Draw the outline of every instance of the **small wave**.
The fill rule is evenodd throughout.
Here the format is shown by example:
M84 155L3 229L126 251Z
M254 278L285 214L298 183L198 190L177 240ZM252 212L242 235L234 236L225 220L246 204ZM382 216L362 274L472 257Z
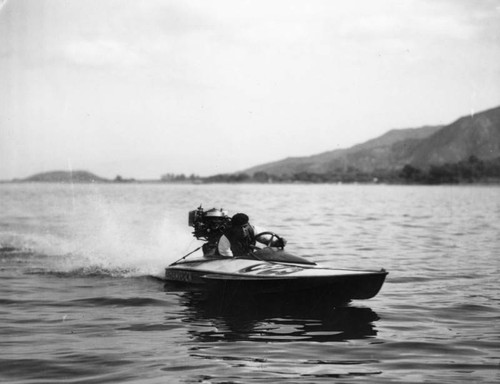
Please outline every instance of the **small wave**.
M135 268L121 268L117 267L109 268L94 265L82 267L67 271L53 270L46 270L37 268L26 271L27 274L37 274L50 275L63 278L88 277L100 278L98 277L107 278L121 278L146 276Z
M164 306L168 304L165 301L156 299L140 297L125 298L103 297L92 297L94 298L89 298L72 300L71 302L79 305L80 306L84 305L91 306L103 306L126 307L159 306Z
M149 332L164 331L168 331L181 328L181 329L184 328L184 324L136 324L125 327L119 328L117 329L119 330L123 330L137 332Z
M424 282L434 280L436 279L430 277L414 276L405 276L403 277L395 277L390 279L391 284L403 284L420 282Z
M321 359L323 360L309 360L303 363L305 364L318 365L352 365L371 364L375 364L380 362L381 361L375 359L357 360L325 360Z
M0 257L5 260L12 260L20 262L24 260L28 260L39 257L43 258L47 256L39 254L28 248L19 248L11 246L0 246Z
M69 381L76 381L80 378L87 382L90 376L97 382L116 382L116 380L109 380L109 375L112 369L121 366L126 366L133 363L131 360L114 358L109 356L98 356L87 354L78 354L74 354L64 355L56 360L47 358L39 359L32 358L0 359L0 375L4 378L11 378L13 382L68 382L68 377L73 379ZM44 377L51 378L45 381L40 379L42 372Z
M492 306L485 305L474 303L459 303L461 304L456 304L450 308L448 308L448 311L459 313L468 313L469 316L478 315L482 313L497 313L497 308Z
M0 246L0 253L9 253L17 251L18 250L14 247L10 246Z
M370 371L366 372L356 372L334 373L329 373L307 374L303 374L300 376L305 377L310 377L316 379L345 379L349 378L367 376L378 375L382 374L382 371Z

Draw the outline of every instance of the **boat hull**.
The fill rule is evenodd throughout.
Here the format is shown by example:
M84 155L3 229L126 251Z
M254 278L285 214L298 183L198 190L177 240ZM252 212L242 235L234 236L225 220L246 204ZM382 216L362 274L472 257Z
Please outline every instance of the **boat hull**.
M290 263L275 263L255 260L237 259L209 260L205 259L179 263L166 268L165 277L167 281L207 288L215 292L231 295L259 295L273 296L286 295L297 300L321 299L331 302L345 302L354 299L368 299L374 297L380 290L385 280L387 272L383 270L377 271L366 271L322 268L318 266L308 266Z

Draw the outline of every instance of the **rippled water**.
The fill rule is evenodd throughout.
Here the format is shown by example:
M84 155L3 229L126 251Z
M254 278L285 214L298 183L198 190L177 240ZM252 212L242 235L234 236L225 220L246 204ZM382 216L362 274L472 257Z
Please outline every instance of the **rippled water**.
M427 187L332 185L62 185L0 184L0 381L12 383L103 382L161 383L166 382L242 383L289 382L293 383L340 382L500 382L500 290L498 281L500 265L500 187L482 186ZM289 251L326 265L347 268L387 269L390 273L378 297L365 301L354 301L343 307L294 306L292 297L289 302L244 302L228 304L223 298L206 298L203 292L178 290L158 280L165 266L198 246L187 225L187 212L202 204L207 208L218 207L248 213L255 223L286 236Z

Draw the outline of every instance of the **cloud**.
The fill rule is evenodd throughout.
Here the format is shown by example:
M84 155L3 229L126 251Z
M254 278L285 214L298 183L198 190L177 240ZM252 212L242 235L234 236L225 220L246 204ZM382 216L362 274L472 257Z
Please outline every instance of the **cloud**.
M110 66L127 67L143 64L144 62L139 53L125 43L111 40L75 40L67 43L61 50L63 56L69 61L75 64L80 65L94 67Z
M474 36L476 32L475 26L463 22L452 15L445 14L429 17L425 12L412 14L406 13L402 15L398 14L377 14L364 16L345 20L340 24L339 29L341 36L348 38L367 40L373 40L398 37L401 39L435 39L448 38L464 40L468 39Z

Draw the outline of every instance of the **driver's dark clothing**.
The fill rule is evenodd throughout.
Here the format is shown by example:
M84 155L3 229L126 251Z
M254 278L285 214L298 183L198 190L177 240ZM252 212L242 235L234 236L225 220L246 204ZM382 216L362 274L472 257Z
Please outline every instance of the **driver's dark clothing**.
M271 232L265 231L250 224L248 215L240 212L234 215L231 219L231 225L220 238L217 246L217 250L220 256L230 257L237 256L244 256L250 254L254 250L256 242L257 241L268 246L284 247L286 243L284 239L279 237ZM273 238L277 238L277 242L273 242Z
M233 256L242 256L251 252L256 243L255 235L264 231L250 224L245 224L247 225L231 227L225 231L224 235L219 239L218 246L218 253L222 256L232 257Z
M244 225L236 227L230 227L224 234L230 242L230 247L233 255L244 255L250 253L253 249L256 243L255 234L255 230L253 226L249 224Z

